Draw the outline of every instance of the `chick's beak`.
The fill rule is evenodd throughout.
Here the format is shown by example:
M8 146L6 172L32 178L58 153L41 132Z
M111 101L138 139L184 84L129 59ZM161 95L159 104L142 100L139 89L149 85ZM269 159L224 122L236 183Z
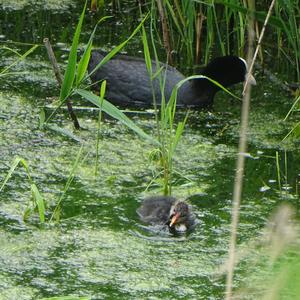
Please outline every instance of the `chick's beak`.
M172 227L175 223L176 225L177 220L179 219L180 215L179 213L175 213L171 220L171 221L169 226Z

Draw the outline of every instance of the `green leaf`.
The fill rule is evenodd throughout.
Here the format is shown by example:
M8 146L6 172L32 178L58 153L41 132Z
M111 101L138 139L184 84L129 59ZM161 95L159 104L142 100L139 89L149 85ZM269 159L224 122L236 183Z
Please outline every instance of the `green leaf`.
M45 124L44 127L45 128L49 129L64 136L69 138L77 142L82 142L82 140L77 136L67 129L59 127L58 125L54 124Z
M107 83L105 79L104 82L103 80L100 88L100 101L101 103L104 98L106 89L106 83Z
M102 18L101 18L96 25L90 37L87 45L85 49L84 53L81 58L78 64L77 71L76 82L76 86L77 88L83 79L87 69L90 58L91 51L92 47L93 39L98 25L105 20L109 18L110 18L110 16L106 16Z
M216 4L221 4L231 9L239 12L245 15L249 14L252 11L242 6L234 4L235 3L229 2L230 1L225 2L222 0L217 0L213 2ZM269 20L269 24L277 28L283 29L284 31L284 26L285 26L284 22L278 18L273 16L271 16ZM253 13L256 19L262 22L264 22L266 18L267 12L263 11L253 11ZM193 0L193 1L201 3L201 1L197 0Z
M38 45L34 45L33 47L29 49L26 53L20 56L19 57L18 59L11 64L5 68L0 72L0 76L4 74L5 73L7 73L7 71L18 63L23 60L30 54L34 51L35 51L36 48L40 46Z
M58 200L55 208L50 219L50 223L54 218L56 222L59 222L61 214L61 203L63 200L75 176L75 173L81 164L83 164L85 160L89 153L87 153L85 157L82 158L83 146L84 145L81 145L71 169L66 183L62 192Z
M42 129L45 122L45 110L43 109L41 109L39 116L39 129Z
M29 207L27 207L24 212L23 217L23 221L26 222L31 214L32 213L32 209Z
M151 60L149 48L147 38L146 32L144 26L142 26L142 40L143 44L144 52L145 61L148 73L151 74L152 74L152 62Z
M40 222L43 223L45 222L45 209L44 200L39 191L36 185L34 184L32 184L31 187L32 196L33 196L35 203L37 206L39 214Z
M60 94L60 101L63 102L69 95L72 88L75 76L76 71L77 55L77 51L79 40L82 25L85 13L87 2L86 0L84 8L81 15L77 26L76 29L71 48L68 60L68 63L61 89Z
M282 141L283 141L290 137L291 135L297 138L300 136L300 122L298 122L289 132L283 139Z
M158 141L149 135L147 134L140 128L130 119L121 111L115 106L106 100L104 98L101 104L100 102L100 98L94 94L85 90L79 89L78 89L74 91L85 99L100 108L109 115L118 120L125 125L134 131L142 137L148 140L152 143L156 145L158 144Z
M141 22L132 33L127 40L126 40L117 46L104 57L100 63L99 61L99 63L89 75L90 76L96 72L99 68L107 62L121 50L136 34L140 29L143 24L148 17L149 14L147 14Z
M171 150L171 157L172 157L175 151L178 144L183 133L186 122L188 117L188 112L183 122L180 122L178 123L175 135L172 145Z
M69 296L57 296L59 297L54 297L46 298L38 299L41 300L90 300L91 298L92 297L85 296L85 297Z
M300 104L300 96L298 96L294 102L291 108L287 114L284 119L285 122L287 119L294 110L296 110L296 107L297 109L299 102Z
M25 169L26 172L29 180L30 180L31 183L32 181L29 170L27 163L24 159L20 157L16 157L13 162L9 171L2 184L0 188L0 192L3 189L7 182L10 178L18 165L21 163Z

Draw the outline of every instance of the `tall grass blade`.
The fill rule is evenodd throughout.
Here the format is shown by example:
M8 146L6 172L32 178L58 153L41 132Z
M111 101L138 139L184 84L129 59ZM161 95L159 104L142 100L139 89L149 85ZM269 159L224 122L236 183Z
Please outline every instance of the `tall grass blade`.
M286 139L292 135L294 135L297 139L300 135L300 122L298 122L288 133L283 139L282 141L286 140Z
M105 56L102 60L94 69L88 76L90 76L96 72L99 68L107 62L121 50L136 34L140 29L148 17L149 14L147 14L137 27L135 29L129 37L129 38L117 46Z
M99 113L97 130L96 145L96 153L95 172L95 176L97 176L98 170L99 158L99 154L100 136L101 127L102 115L102 110L103 102L105 94L106 88L106 80L104 80L101 85L100 90L100 100L99 98L100 105L100 109Z
M1 50L9 50L7 51L11 52L20 57L22 56L19 52L9 47L5 46L1 46L0 49Z
M24 168L26 172L28 178L31 184L31 190L34 204L35 204L38 209L39 216L41 224L45 222L45 209L44 200L39 191L36 185L33 181L30 175L29 168L27 163L26 160L20 157L16 157L12 164L10 169L6 177L5 178L3 183L0 188L0 192L2 190L8 181L19 164L21 164ZM23 217L24 220L26 220L30 214L32 210L28 207L25 211Z
M81 82L82 81L87 70L88 65L91 53L93 40L96 30L99 24L106 20L106 19L110 18L110 16L106 16L102 18L101 18L96 25L89 39L88 43L82 56L78 64L77 68L76 83L76 87L78 87Z
M81 29L84 17L87 4L86 0L84 8L81 14L79 21L77 25L72 44L68 60L68 63L66 71L64 75L64 79L62 85L60 93L60 101L63 102L69 95L72 88L75 76L76 71L77 55L77 51Z
M91 297L87 296L82 296L84 297L78 296L56 296L58 297L43 298L38 300L91 300Z
M186 122L188 118L188 113L183 121L178 123L175 134L175 136L173 140L171 149L170 154L173 155L176 149L181 137L183 133Z
M20 157L16 157L13 162L8 173L5 178L0 188L0 192L1 192L8 181L10 179L16 168L19 164L22 164L25 169L26 172L29 180L31 183L32 181L30 174L29 169L27 162L24 159Z
M58 201L50 219L50 223L53 219L58 220L60 219L61 203L65 196L65 195L70 187L71 184L75 176L75 172L76 172L80 164L84 162L88 154L82 159L83 146L81 146L78 152L74 162L71 169L66 183L64 187L64 189Z
M219 0L215 0L214 3L217 4L221 4L232 9L232 10L237 11L241 13L246 16L247 15L252 12L257 20L262 22L265 21L266 15L267 17L267 12L263 11L253 11L238 4L235 4L234 1L230 2L230 1ZM285 25L284 22L277 17L273 16L271 16L269 20L269 25L271 25L277 28L285 29L284 28ZM193 0L197 2L199 1Z
M284 119L285 122L290 115L296 108L297 106L298 108L298 104L300 101L300 96L298 96L296 100L294 102L291 108L287 114Z
M24 71L20 72L8 72L1 74L0 73L0 78L5 76L6 77L11 76L15 76L19 75L17 76L23 75L30 74L30 71Z
M281 177L280 162L279 154L277 150L276 153L276 164L277 178L278 186L281 194L282 194L282 190Z
M35 202L38 209L39 216L41 224L45 222L45 207L44 200L39 191L36 185L34 184L31 185L31 190L34 201Z
M22 55L20 56L18 53L19 57L19 58L11 64L3 69L0 73L0 77L10 69L21 61L23 60L30 54L34 51L35 51L36 48L40 46L39 45L35 45L32 47Z
M148 73L151 74L153 74L152 69L152 62L151 60L149 48L147 38L146 32L144 26L142 26L142 38L144 54L145 61Z
M42 108L39 114L39 129L42 129L44 125L46 119L45 110L43 109Z
M172 118L174 118L175 112L174 108L176 107L176 102L178 90L184 83L190 80L197 79L206 79L208 80L217 86L222 90L230 95L236 99L241 100L242 99L235 95L216 81L206 76L202 75L194 75L186 78L177 83L175 87L174 87L170 98L168 103L167 104L166 109L167 113L168 111L172 111ZM165 117L165 122L169 122L169 117Z
M46 128L51 130L65 137L67 137L77 142L82 142L82 140L77 136L67 129L57 126L59 125L53 124L48 124L46 123L43 125L45 129Z
M115 106L106 100L104 98L101 106L99 97L88 91L80 89L76 89L75 92L80 95L85 99L100 108L106 113L112 117L116 119L134 131L142 137L146 139L152 143L152 144L159 145L158 141L149 135L147 134L140 128L130 119L121 111Z

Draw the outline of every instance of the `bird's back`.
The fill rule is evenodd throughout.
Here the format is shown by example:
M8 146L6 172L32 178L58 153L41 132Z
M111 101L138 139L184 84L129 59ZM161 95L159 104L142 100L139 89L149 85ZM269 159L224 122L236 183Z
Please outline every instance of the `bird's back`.
M170 211L173 204L175 203L176 199L172 197L159 196L153 197L151 197L144 200L140 208L137 209L137 212L142 221L146 223L154 225L157 224L166 224L166 222L168 222L170 215Z
M99 68L91 77L92 81L95 82L105 80L107 81L107 89L105 97L113 103L120 105L129 105L131 104L148 107L153 104L153 96L150 77L144 59L126 56L124 55L118 55ZM185 78L181 73L174 68L165 64L161 63L157 66L156 62L152 61L152 72L153 74L157 73L152 82L156 102L160 103L162 98L161 89L163 89L166 101L168 101L171 95L174 86L181 80ZM104 57L100 52L93 51L91 57L89 64L89 74ZM96 88L100 88L98 84ZM160 73L156 71L161 70Z

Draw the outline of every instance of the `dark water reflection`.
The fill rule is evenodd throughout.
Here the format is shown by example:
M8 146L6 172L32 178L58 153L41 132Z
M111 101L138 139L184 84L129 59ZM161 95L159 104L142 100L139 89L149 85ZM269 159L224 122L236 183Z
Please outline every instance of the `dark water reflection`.
M175 157L174 194L180 198L188 198L193 207L199 223L194 232L187 236L175 237L167 234L161 235L140 223L135 212L144 196L159 192L159 187L156 183L145 193L147 186L157 172L157 164L149 157L153 147L113 120L107 119L102 127L102 133L99 175L94 176L97 113L79 112L79 121L86 130L75 132L84 142L84 153L90 152L84 163L80 164L73 182L62 202L62 221L57 225L40 225L34 216L26 224L21 217L30 200L30 185L22 168L18 168L0 195L0 283L0 299L33 299L62 295L91 296L96 299L223 299L225 277L217 273L225 259L228 245L231 203L240 112L240 104L230 100L224 95L218 95L213 112L201 111L192 113ZM0 146L1 152L0 177L2 182L14 157L18 155L26 159L29 164L32 177L47 201L49 210L53 209L62 192L80 145L75 141L50 131L40 131L38 123L39 107L50 100L45 98L57 95L58 91L44 49L40 50L16 67L16 71L30 70L30 74L1 79L0 102ZM249 154L247 159L245 181L238 240L241 248L245 246L260 233L271 212L284 201L290 203L298 210L298 200L295 189L299 174L299 154L296 143L281 144L281 140L289 130L292 120L288 122L281 121L290 107L289 98L275 86L265 85L266 79L262 74L257 74L259 85L254 89L249 134ZM54 9L31 5L17 9L0 9L0 26L1 44L12 47L9 41L15 41L41 44L43 36L49 36L56 46L56 52L62 65L66 59L66 45L71 41L75 25L81 9L80 1L62 1L63 7ZM96 38L96 43L109 48L123 41L135 24L126 10L106 23ZM149 133L154 131L155 122L153 115L130 114L136 123ZM238 266L236 285L243 286L254 267L247 260ZM280 192L277 180L276 150L280 158L279 164L282 174L287 170L287 178L280 183L289 185L290 190ZM65 113L60 113L55 120L57 125L72 131L72 126ZM86 21L83 42L87 39L96 17L90 14ZM2 49L1 68L14 60L14 56ZM134 53L141 47L138 38L132 42L128 51ZM129 0L126 9L134 14L136 8ZM180 112L177 120L182 120L185 112ZM14 44L17 50L25 47Z

